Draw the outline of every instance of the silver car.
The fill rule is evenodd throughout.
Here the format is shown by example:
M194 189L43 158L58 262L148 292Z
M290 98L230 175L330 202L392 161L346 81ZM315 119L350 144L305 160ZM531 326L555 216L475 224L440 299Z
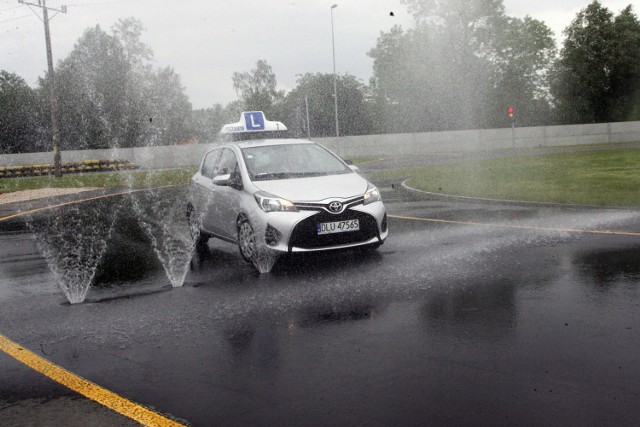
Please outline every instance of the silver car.
M386 211L377 188L359 175L355 170L333 153L319 144L307 140L291 139L264 139L229 143L205 153L198 171L191 179L190 200L187 209L191 232L198 244L206 243L211 236L238 245L244 259L255 264L257 255L267 253L273 255L361 247L378 248L388 236Z

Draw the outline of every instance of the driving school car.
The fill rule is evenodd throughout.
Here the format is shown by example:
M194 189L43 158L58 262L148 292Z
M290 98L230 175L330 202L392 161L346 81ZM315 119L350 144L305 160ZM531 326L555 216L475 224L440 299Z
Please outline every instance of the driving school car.
M211 150L204 155L198 171L191 179L190 198L187 211L191 232L198 244L206 243L211 236L237 245L244 259L255 264L255 258L262 250L275 254L320 251L360 247L378 248L388 236L386 211L378 189L355 172L356 168L350 166L326 148L312 141L297 139L269 139L270 133L286 131L284 124L266 120L262 112L243 112L239 122L223 126L221 133L229 142Z

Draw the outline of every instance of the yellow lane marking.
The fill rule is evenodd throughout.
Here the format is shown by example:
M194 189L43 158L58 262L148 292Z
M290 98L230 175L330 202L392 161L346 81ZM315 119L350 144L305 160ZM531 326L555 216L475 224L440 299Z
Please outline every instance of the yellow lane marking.
M0 334L0 350L11 356L29 367L74 391L145 426L176 427L184 427L183 425L162 415L140 405L78 376L62 368L24 348ZM85 202L137 192L150 190L148 189L135 190L92 197L31 210L22 212L4 217L0 217L0 221L22 216L37 212Z
M416 217L393 215L388 215L388 217L397 219L441 223L465 225L483 226L485 227L504 228L530 230L541 231L565 232L576 233L612 235L635 236L640 238L640 232L605 231L601 230L588 230L564 228L542 227L493 223L486 223L463 221L448 220Z
M184 427L184 425L120 396L87 380L80 377L18 345L0 334L0 349L17 360L40 373L76 392L96 402L146 426L177 427Z

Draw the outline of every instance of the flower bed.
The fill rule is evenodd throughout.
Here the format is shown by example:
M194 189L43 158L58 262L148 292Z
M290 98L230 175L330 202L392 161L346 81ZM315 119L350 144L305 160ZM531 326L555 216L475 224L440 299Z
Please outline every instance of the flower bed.
M140 165L121 159L112 159L108 160L90 160L79 162L63 163L61 169L63 174L70 174L94 172L102 172L138 169ZM9 166L0 166L0 178L10 178L52 175L56 172L53 164L43 164L41 165Z

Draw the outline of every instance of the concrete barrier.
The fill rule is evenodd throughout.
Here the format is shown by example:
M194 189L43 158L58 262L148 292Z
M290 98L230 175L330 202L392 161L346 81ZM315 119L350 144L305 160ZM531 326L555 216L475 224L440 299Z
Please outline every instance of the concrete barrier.
M491 129L424 133L417 133L353 136L313 139L345 157L425 154L470 151L477 151L518 147L542 147L597 144L611 144L633 142L640 142L640 121L628 122L558 126ZM144 168L155 169L190 166L196 166L205 152L216 144L191 144L167 146L126 148L99 150L71 150L62 152L63 163L99 159L124 159L135 163ZM29 153L0 155L0 166L10 166L52 163L52 153Z
M517 147L522 148L599 144L610 144L632 142L640 142L640 121L630 122L540 127L510 128L409 134L394 134L331 138L318 138L314 139L343 156L384 155L395 154L400 155L425 154L445 152L477 151Z

